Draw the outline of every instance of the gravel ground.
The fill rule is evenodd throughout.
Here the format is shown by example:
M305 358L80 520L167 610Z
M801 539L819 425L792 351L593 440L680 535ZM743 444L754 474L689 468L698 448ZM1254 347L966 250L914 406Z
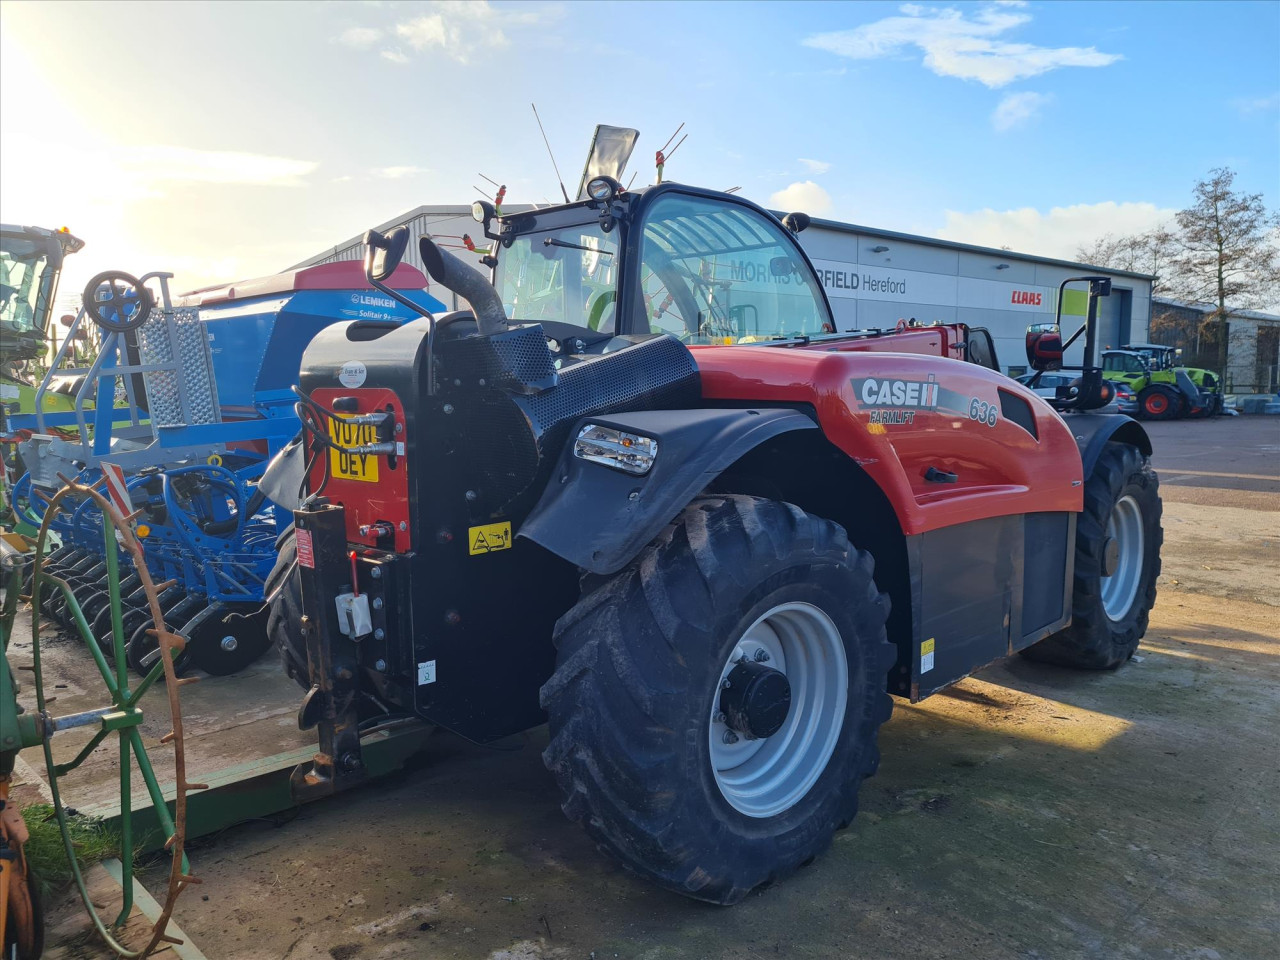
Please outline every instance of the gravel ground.
M1141 657L1113 674L1082 674L1010 658L918 706L900 702L881 736L884 764L864 788L862 813L813 866L732 909L713 908L668 895L623 873L561 815L555 788L539 759L545 728L484 749L440 734L411 770L340 798L306 807L285 825L249 824L231 830L191 852L204 885L181 899L177 919L209 958L360 960L400 957L530 960L537 958L995 958L1274 958L1280 935L1280 830L1274 799L1280 792L1280 629L1280 418L1241 418L1151 425L1165 506L1164 576ZM194 716L196 769L240 748L254 729L276 750L292 742L291 709L259 703L230 734L213 718L215 702L237 694L231 683L190 687ZM98 956L75 932L74 911L63 905L59 957ZM260 699L279 678L265 663L251 681Z

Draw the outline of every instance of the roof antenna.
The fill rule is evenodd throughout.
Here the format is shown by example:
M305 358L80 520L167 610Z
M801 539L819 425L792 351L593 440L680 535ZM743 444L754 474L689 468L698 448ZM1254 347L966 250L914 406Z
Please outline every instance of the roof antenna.
M536 108L536 104L530 103L541 132L558 179L564 198L566 204L571 203L555 160L538 113Z

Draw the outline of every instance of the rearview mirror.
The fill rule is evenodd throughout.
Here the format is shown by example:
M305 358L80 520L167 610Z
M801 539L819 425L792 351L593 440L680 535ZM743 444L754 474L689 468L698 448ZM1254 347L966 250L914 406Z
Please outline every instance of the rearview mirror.
M390 278L403 259L409 238L409 230L407 226L401 225L392 229L385 235L371 229L366 232L364 242L366 247L365 262L365 273L373 279L382 282Z
M798 234L804 231L811 223L811 218L806 214L802 212L792 212L785 215L781 221L784 227L793 234Z
M1037 324L1029 326L1026 336L1026 352L1028 363L1033 370L1046 371L1061 369L1063 357L1063 345L1059 328L1055 325L1047 324Z
M784 256L771 258L770 263L770 271L772 276L776 278L786 277L797 271L797 266L791 257Z

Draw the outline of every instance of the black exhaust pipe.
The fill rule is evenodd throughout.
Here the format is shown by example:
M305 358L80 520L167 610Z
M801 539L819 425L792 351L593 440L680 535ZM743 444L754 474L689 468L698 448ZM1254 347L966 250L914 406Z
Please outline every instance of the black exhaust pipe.
M440 248L430 237L425 235L420 238L419 245L421 258L431 278L457 294L468 302L476 319L478 330L482 335L491 336L504 332L509 326L501 300L493 286L480 274L457 257Z

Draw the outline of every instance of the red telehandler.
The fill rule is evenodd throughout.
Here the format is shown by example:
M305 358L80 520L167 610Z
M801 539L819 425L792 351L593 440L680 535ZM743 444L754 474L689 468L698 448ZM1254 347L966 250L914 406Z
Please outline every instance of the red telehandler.
M419 246L429 273L472 308L397 326L358 321L326 327L306 349L298 392L304 431L263 478L272 498L297 508L270 582L270 629L305 694L299 723L318 728L320 752L294 782L299 797L329 794L365 779L359 734L380 716L412 714L481 743L549 723L545 761L563 793L563 810L630 870L681 894L725 905L811 861L856 814L860 784L878 765L877 733L897 695L916 702L1011 653L1082 668L1113 669L1130 658L1146 628L1160 567L1161 505L1146 432L1126 416L1096 414L1112 396L1100 370L1096 312L1109 280L1082 276L1090 295L1080 376L1048 402L998 372L989 336L958 324L836 333L827 298L795 236L808 222L802 214L779 219L742 198L668 182L632 193L599 176L583 201L500 217L483 201L475 211L495 249L492 283L424 236ZM410 238L403 228L367 235L366 273L382 293ZM1028 359L1036 370L1062 367L1063 340L1052 328L1028 334Z

